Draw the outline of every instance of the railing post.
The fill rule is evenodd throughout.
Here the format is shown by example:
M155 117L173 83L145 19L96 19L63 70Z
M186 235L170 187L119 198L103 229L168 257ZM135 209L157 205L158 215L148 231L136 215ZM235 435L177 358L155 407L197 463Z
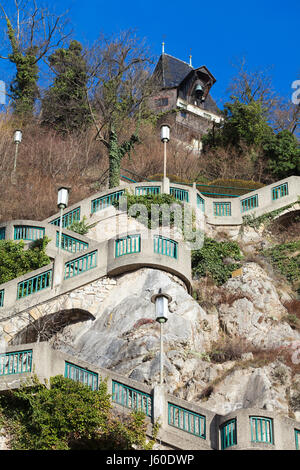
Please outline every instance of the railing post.
M55 257L53 269L53 288L57 287L58 286L63 282L64 276L64 257L61 255L56 255Z
M10 222L8 222L6 226L5 239L8 240L14 240L14 223Z
M158 385L154 386L153 393L153 409L152 413L153 417L153 421L155 424L158 420L161 429L166 428L168 425L167 412L167 402L165 390L164 385Z
M170 194L170 182L169 178L165 177L167 178L163 178L162 183L162 193L165 194Z
M189 197L190 195L190 201L189 201L193 209L196 211L197 207L197 193L196 182L194 182L192 188L191 187L190 192Z

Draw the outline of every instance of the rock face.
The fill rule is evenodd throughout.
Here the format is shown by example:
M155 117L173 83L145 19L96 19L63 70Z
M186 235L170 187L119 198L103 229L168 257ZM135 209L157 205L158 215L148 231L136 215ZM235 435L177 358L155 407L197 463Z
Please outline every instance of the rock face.
M244 265L242 275L231 279L222 287L214 289L212 296L213 307L205 311L187 292L185 287L177 278L158 270L147 268L123 275L116 279L99 305L93 312L95 319L69 326L56 336L55 347L102 367L112 369L131 378L154 386L159 381L160 361L160 326L155 320L155 309L150 297L161 289L173 298L169 306L169 320L164 326L164 370L167 390L180 397L200 404L215 412L224 414L241 407L254 407L277 411L295 418L300 417L300 372L288 366L280 355L281 348L300 348L300 334L281 319L288 314L269 274L254 262ZM224 336L233 340L245 339L251 347L273 352L268 359L260 363L254 354L246 349L238 359L217 363L210 360L212 350ZM300 353L295 356L297 363Z
M180 364L184 362L185 355L191 351L203 352L209 346L212 338L217 337L217 317L212 315L208 317L204 311L187 292L181 281L161 271L153 269L141 269L141 270L126 274L118 278L115 288L111 290L102 303L98 311L94 313L95 321L68 327L68 335L73 338L65 343L62 336L58 347L69 353L78 355L85 360L106 368L111 368L129 376L134 379L154 384L159 378L160 325L155 321L155 308L150 297L161 289L173 298L169 306L169 321L164 325L165 361L166 372L174 377L173 383L180 379ZM201 326L204 319L207 323L206 332ZM214 335L207 333L211 329L216 330Z
M254 345L268 348L272 348L285 346L295 340L299 340L299 334L291 329L288 324L280 321L288 313L282 304L279 296L270 277L261 267L254 263L248 263L243 268L243 272L242 276L230 279L227 282L219 291L219 319L227 333L231 336L238 336L247 338Z

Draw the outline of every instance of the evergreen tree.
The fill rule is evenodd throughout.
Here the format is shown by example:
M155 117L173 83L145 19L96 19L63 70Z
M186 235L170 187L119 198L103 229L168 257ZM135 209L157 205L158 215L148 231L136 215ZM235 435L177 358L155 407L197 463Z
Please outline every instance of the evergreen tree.
M10 50L7 56L0 55L0 59L4 59L9 61L16 66L16 74L10 88L14 109L14 114L18 117L20 122L33 116L35 103L39 95L38 85L39 71L38 63L54 48L58 47L66 37L65 33L66 25L62 22L64 14L60 15L52 14L46 7L38 6L36 0L29 0L26 2L15 0L13 10L13 12L6 11L0 2L0 14L2 11L2 17L0 17L0 23L2 28L1 20L4 20L3 29L8 39Z
M56 74L53 85L46 91L44 99L42 101L42 122L47 125L52 127L59 131L65 132L78 130L87 126L90 120L90 113L86 98L88 76L86 62L83 56L81 44L77 41L73 40L67 49L61 48L55 51L49 58L49 64L51 68Z
M224 109L224 119L220 127L212 130L206 135L202 139L204 147L204 152L210 149L233 149L238 152L242 159L246 154L250 155L254 164L259 166L259 162L265 162L266 168L274 178L283 178L294 174L295 175L299 174L300 168L300 155L299 144L296 137L289 130L284 130L280 132L274 131L268 121L266 109L265 109L261 100L250 99L248 103L242 102L238 98L232 97L232 101L225 104Z

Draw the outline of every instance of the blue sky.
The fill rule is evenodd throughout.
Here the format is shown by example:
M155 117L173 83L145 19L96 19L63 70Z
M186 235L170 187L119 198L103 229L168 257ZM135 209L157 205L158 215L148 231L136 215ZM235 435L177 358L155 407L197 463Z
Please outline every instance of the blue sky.
M190 50L192 54L192 61L194 68L205 64L217 79L211 93L221 108L228 97L227 89L231 78L236 72L235 66L244 56L249 70L268 70L273 79L273 84L276 91L287 99L291 97L293 91L291 87L293 81L300 78L300 47L299 43L300 19L300 2L295 0L280 1L276 0L252 0L248 2L234 0L207 2L187 2L176 0L151 0L147 1L135 0L120 1L98 0L51 0L40 0L60 12L69 9L69 15L74 32L74 38L86 44L96 40L100 32L111 34L130 29L136 30L138 36L146 38L152 52L158 58L161 52L161 44L164 37L166 53L188 62ZM2 79L6 79L3 67L9 67L7 62L2 61L0 67Z
M108 34L134 28L140 37L145 37L154 55L160 56L163 37L165 37L165 52L188 62L191 49L193 66L206 65L218 80L211 93L221 106L228 96L227 89L230 79L235 73L234 65L244 56L250 70L268 70L273 78L274 89L287 98L292 94L291 83L300 77L300 47L299 43L300 19L300 2L295 0L280 1L276 0L254 0L247 2L234 0L207 2L185 2L181 0L150 1L129 0L125 1L115 0L111 2L107 0L61 0L56 5L61 9L65 7L70 8L71 21L78 40L93 42L101 31Z

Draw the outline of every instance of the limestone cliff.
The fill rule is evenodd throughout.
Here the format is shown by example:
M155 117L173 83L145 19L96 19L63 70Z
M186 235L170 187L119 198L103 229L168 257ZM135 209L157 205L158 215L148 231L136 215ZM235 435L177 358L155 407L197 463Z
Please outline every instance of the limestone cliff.
M218 413L224 414L241 407L255 407L276 411L300 420L300 333L284 321L287 313L283 303L289 296L289 292L275 287L274 281L264 269L254 262L244 264L242 275L228 280L226 284L219 288L202 283L204 297L211 301L198 302L189 295L181 282L175 277L161 271L147 268L123 275L111 281L105 295L93 310L94 319L70 325L51 340L57 348L103 367L112 369L136 380L153 385L159 381L159 346L160 330L155 318L154 306L150 299L160 288L172 297L168 322L164 325L164 358L166 386L171 393L183 398L200 404ZM88 310L88 298L90 294L96 295L99 285L95 284L93 293L82 291L68 300L70 308L86 301Z

